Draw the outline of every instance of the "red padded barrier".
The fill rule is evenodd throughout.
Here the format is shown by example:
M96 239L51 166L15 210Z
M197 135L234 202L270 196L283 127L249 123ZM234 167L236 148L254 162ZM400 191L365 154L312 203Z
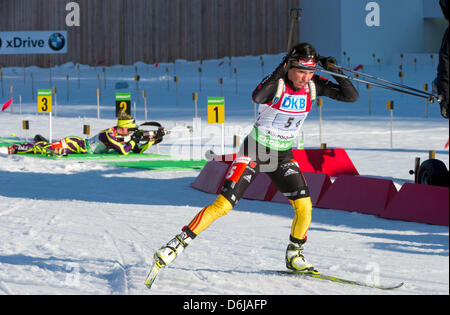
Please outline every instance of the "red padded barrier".
M196 179L190 186L194 188L209 193L216 194L220 193L221 188L223 184L224 178L229 167L229 165L225 163L213 160L207 163ZM243 198L248 199L271 201L285 203L289 203L288 199L278 191L276 187L271 181L268 175L264 173L260 173L245 192ZM309 187L313 206L316 206L318 200L331 185L331 181L327 174L315 173L303 173Z
M335 148L331 149L294 149L293 152L294 157L299 164L302 172L317 173L324 173L331 177L335 177L340 174L355 175L359 175L359 174L354 165L346 153L345 149L339 148ZM214 158L214 160L231 164L237 154L228 154L226 155L219 155Z
M418 184L405 183L380 216L385 218L424 223L445 226L449 226L449 187L442 187Z
M293 150L294 157L300 165L300 169L304 172L319 173L324 173L331 177L335 177L340 174L355 175L359 175L359 174L354 165L348 156L345 150L340 148L334 148L332 149L301 149Z
M363 177L359 176L339 175L333 183L327 190L319 201L317 207L321 208L336 209L375 215L382 213L387 205L398 192L391 180Z
M243 196L243 198L249 199L260 200L265 200L265 196L271 184L271 181L268 175L264 173L259 173L255 179L250 185L245 192Z
M363 177L359 176L339 175L332 184L327 174L303 172L310 189L312 202L314 207L352 211L368 214L377 215L383 218L449 226L449 188L425 185L405 183L398 192L391 180ZM219 194L226 173L230 164L213 160L207 163L191 186L206 193ZM243 197L249 199L264 200L289 204L288 199L280 193L270 180L267 174L261 173L250 186Z
M220 190L223 183L224 178L228 169L229 165L224 163L212 160L207 163L202 170L195 180L190 186L194 188L204 192L215 194Z

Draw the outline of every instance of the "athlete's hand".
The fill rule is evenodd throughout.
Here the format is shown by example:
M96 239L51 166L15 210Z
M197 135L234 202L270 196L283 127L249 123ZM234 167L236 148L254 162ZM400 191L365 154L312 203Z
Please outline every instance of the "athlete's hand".
M337 70L335 66L337 65L337 62L335 58L330 56L329 57L325 57L321 56L318 58L318 62L321 67L326 70L331 71L335 71Z
M143 133L141 132L137 132L135 133L131 136L131 140L133 140L136 144L140 142L141 141L143 137Z

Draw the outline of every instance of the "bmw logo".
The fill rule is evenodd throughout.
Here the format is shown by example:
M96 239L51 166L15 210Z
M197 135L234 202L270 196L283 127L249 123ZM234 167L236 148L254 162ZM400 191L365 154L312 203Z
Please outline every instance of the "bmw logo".
M59 33L53 33L49 38L48 42L49 46L52 50L58 51L62 49L65 45L65 39L63 35Z

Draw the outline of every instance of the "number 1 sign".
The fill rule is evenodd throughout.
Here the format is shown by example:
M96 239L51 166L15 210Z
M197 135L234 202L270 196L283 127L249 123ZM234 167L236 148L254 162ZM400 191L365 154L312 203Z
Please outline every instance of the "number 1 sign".
M225 102L224 97L208 97L207 102L208 123L211 124L221 124L222 130L221 134L222 142L222 154L226 154L224 152L224 134L225 112Z

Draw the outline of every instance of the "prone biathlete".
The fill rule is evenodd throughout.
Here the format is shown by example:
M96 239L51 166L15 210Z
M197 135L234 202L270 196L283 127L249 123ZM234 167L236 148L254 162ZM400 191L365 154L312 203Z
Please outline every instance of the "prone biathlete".
M46 139L39 135L35 136L34 141L29 143L20 144L16 144L8 148L9 154L27 154L50 155L87 154L104 154L113 150L122 155L127 155L131 153L142 153L148 149L151 145L161 142L163 133L157 133L157 137L150 138L145 143L140 144L140 139L133 137L131 130L136 128L135 120L126 113L121 113L115 126L104 130L95 136L89 139L85 139L75 136L65 137L64 139L50 143Z
M251 132L244 141L226 176L221 192L215 201L203 209L183 228L181 232L155 253L154 258L159 266L167 266L201 233L217 219L226 214L234 207L260 172L265 172L276 186L290 201L294 209L295 214L291 227L285 258L287 268L298 272L318 273L313 265L307 261L303 253L311 220L312 206L309 189L301 170L301 167L293 157L292 147L301 127L318 96L325 96L344 102L355 102L359 97L357 91L348 79L335 77L336 83L314 74L310 67L315 67L317 63L328 71L341 72L334 67L336 60L331 57L319 57L313 47L307 43L301 43L293 47L273 73L264 79L256 88L252 94L253 101L259 104L259 115Z

